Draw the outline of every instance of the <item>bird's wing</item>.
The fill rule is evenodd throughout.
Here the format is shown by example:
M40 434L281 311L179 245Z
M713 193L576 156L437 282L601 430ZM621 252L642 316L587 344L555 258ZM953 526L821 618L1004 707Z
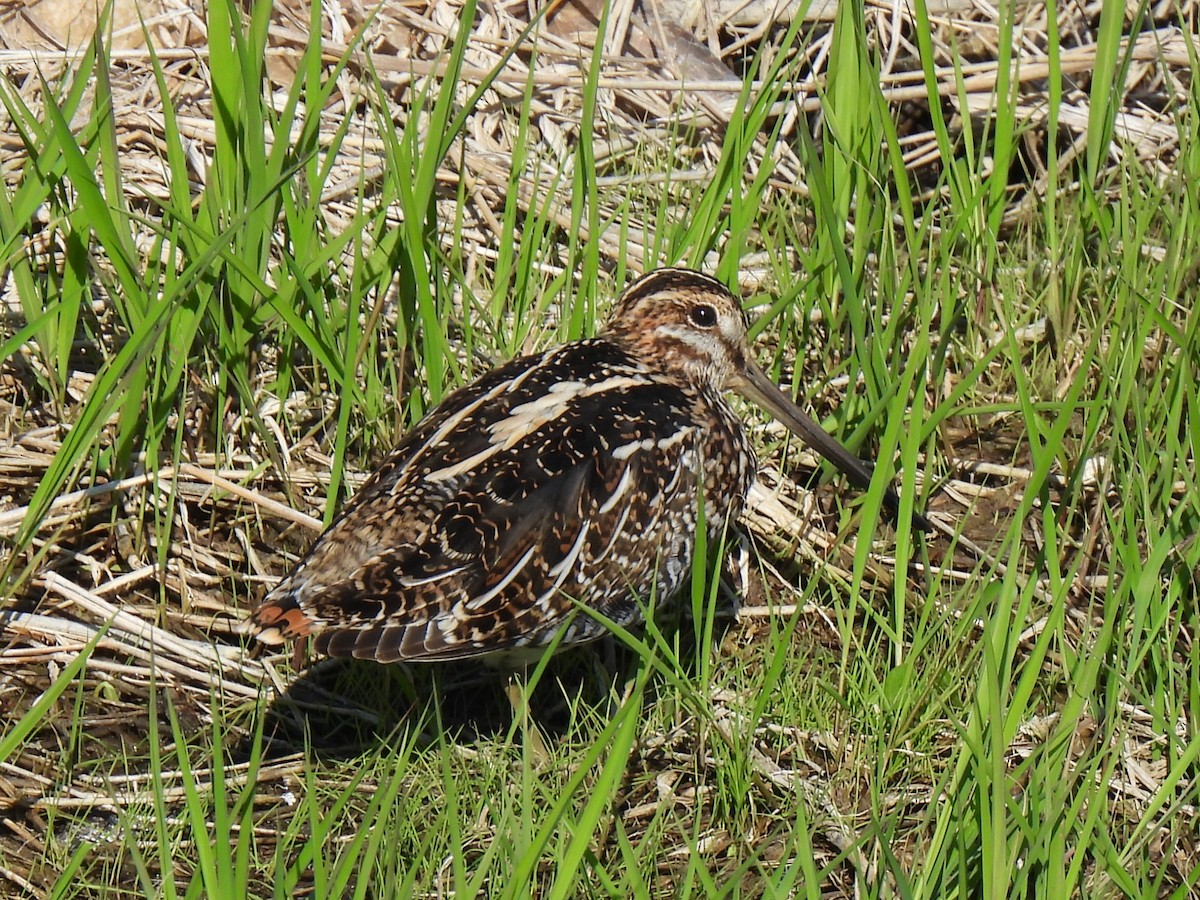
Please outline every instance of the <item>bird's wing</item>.
M440 408L397 450L292 576L267 598L254 616L267 639L312 632L318 649L329 654L381 660L437 660L472 656L547 642L574 609L573 599L602 606L616 595L646 589L656 564L653 536L640 541L642 528L657 534L661 517L680 491L694 495L697 433L690 398L684 390L633 369L550 355L506 378L508 385L475 383L472 396L449 412Z

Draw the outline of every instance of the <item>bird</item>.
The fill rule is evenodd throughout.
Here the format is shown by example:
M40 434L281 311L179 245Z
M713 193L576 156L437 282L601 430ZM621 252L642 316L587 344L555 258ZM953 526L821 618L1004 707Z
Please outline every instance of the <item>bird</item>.
M746 318L739 300L721 281L691 269L671 267L648 272L626 288L599 334L511 360L445 397L403 438L305 554L251 614L251 629L268 646L310 636L317 654L390 663L529 657L558 639L558 650L592 641L609 632L601 617L624 627L639 623L650 598L671 599L688 579L701 526L713 540L740 515L757 472L757 460L744 426L724 394L734 390L767 410L861 487L871 483L871 468L826 433L778 388L749 355ZM575 615L582 604L601 616ZM898 497L890 488L885 499L895 508Z

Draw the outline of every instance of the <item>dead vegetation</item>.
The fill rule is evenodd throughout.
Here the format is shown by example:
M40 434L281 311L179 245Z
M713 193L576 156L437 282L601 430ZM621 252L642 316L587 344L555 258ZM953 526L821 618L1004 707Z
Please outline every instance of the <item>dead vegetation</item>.
M284 441L285 479L258 446L218 459L201 442L186 463L113 480L80 478L81 487L59 497L11 568L18 588L0 607L0 717L16 723L91 641L97 642L77 691L0 770L0 878L35 897L45 895L47 873L40 866L49 839L71 844L85 828L111 828L111 810L150 803L144 772L91 771L88 757L124 743L134 760L146 751L146 697L163 686L202 722L217 691L234 708L285 684L269 660L244 650L241 621L252 603L311 538L329 485L329 459L314 440ZM510 195L527 216L543 216L563 232L581 227L572 217L571 179L546 176L569 171L581 130L584 83L601 10L591 0L569 0L548 10L529 34L531 6L513 2L480 4L461 74L464 92L491 77L460 142L439 172L447 232L468 264L466 279L486 278ZM630 172L632 159L658 158L664 178L701 183L713 177L723 131L736 115L743 75L760 47L762 72L797 5L715 0L708 3L618 0L609 10L594 129L596 166L605 184L636 195L648 176ZM1048 24L1042 3L1019 4L1016 45L1000 49L994 9L986 3L947 0L931 5L936 92L959 141L988 129L1002 62L1010 53L1021 137L1004 219L1013 224L1046 195L1046 144L1054 142L1063 173L1085 151L1099 2L1062 8L1056 28L1065 84L1056 134L1047 133ZM460 0L369 6L344 1L323 21L325 65L349 58L332 100L321 112L323 136L349 120L350 133L322 201L332 232L348 228L386 160L374 117L349 114L364 104L363 74L369 64L387 87L394 123L403 123L411 94L444 70L448 43L459 26ZM1160 178L1170 178L1180 149L1176 114L1193 89L1186 33L1200 27L1200 6L1165 2L1152 5L1123 40L1129 60L1108 157L1115 164L1135 158ZM111 25L113 106L131 207L146 217L145 249L152 248L158 204L167 200L161 113L142 26L130 4L117 2ZM36 354L22 352L0 364L0 537L12 541L31 495L58 450L72 412L38 405ZM929 210L937 206L942 154L928 114L928 91L908 8L880 1L866 8L867 29L879 58L881 90L897 114L905 163ZM146 0L139 13L169 80L196 184L204 183L215 137L207 85L204 4ZM52 84L93 27L76 3L43 1L0 4L0 63L9 86L33 109L47 101L42 77ZM828 735L752 728L754 777L768 792L805 786L828 816L818 827L829 857L854 843L841 829L854 820L849 799L831 790L846 749ZM763 544L850 578L854 547L787 472L770 469L746 519L749 530ZM702 809L707 801L688 780L715 761L696 757L688 723L678 733L646 735L621 815L632 833L664 803ZM944 523L994 504L995 522L976 525L981 546L1016 507L1029 474L1006 451L988 459L964 450L935 510ZM802 56L789 60L772 115L783 136L814 127L830 56L832 5L813 2ZM648 266L658 208L649 202L618 209L614 191L601 193L600 232L579 234L598 246L606 270ZM1159 738L1143 710L1128 709L1127 771L1109 773L1112 800L1132 822L1145 814L1162 761L1148 750ZM272 21L268 72L278 90L290 85L307 39L308 11L294 3L278 3ZM295 788L307 759L282 753L258 774L264 809ZM782 825L766 818L747 834L703 833L703 852L720 855L734 842L773 841ZM18 133L0 131L0 163L11 184L31 162ZM807 193L799 158L775 159L770 191ZM1183 874L1197 864L1195 836L1162 834L1163 851ZM4 285L5 336L17 331L23 316L10 279ZM975 563L964 540L959 560L937 560L949 579L967 578ZM1031 720L1008 750L1014 767L1046 723ZM747 289L770 283L770 272L751 254L741 274ZM162 516L175 517L170 546L157 546L145 523ZM524 146L514 115L528 90L532 146ZM91 386L95 371L82 366L68 388L77 403ZM1093 617L1087 566L1073 618ZM890 560L883 554L870 565L880 590L891 582ZM917 810L938 799L931 792L895 798ZM1106 549L1084 531L1077 552L1102 556ZM62 733L80 703L83 739ZM66 756L76 761L70 778L51 767ZM863 876L873 862L850 855L849 866ZM1087 489L1096 504L1108 485L1099 477ZM1196 822L1196 809L1180 806L1177 821ZM1045 621L1022 623L1030 642ZM752 167L767 147L761 140L750 150ZM663 861L664 885L679 860ZM742 612L747 624L761 613L753 605ZM718 704L732 720L740 703ZM33 251L50 236L30 234ZM170 790L180 773L162 773ZM853 894L853 877L838 888Z
M548 175L568 166L579 135L582 92L601 4L594 0L570 0L552 5L528 35L531 7L521 2L486 4L477 13L461 76L465 89L500 69L477 105L464 139L439 174L452 212L454 189L464 190L466 220L459 239L482 267L493 253L501 210L511 188L526 212L542 210L562 229L573 228L569 178L548 194ZM799 4L714 0L708 4L683 0L623 1L612 6L600 77L594 140L597 170L614 184L622 184L633 155L660 153L664 179L711 180L719 133L736 110L744 72L761 46L763 72L773 60L770 36L786 24ZM1023 2L1015 8L1017 42L1002 54L993 6L968 0L936 0L930 7L935 87L953 130L981 133L995 110L1001 63L1010 53L1022 147L1006 215L1013 220L1046 193L1046 142L1059 144L1058 165L1065 172L1086 144L1100 3L1074 4L1055 25L1065 86L1056 135L1047 134L1048 23L1044 4ZM403 123L409 94L444 68L447 46L459 27L460 0L427 3L342 4L323 22L326 60L351 59L333 100L323 111L323 131L333 132L364 97L358 74L368 58L392 93L394 121ZM1130 63L1115 112L1114 139L1107 151L1113 164L1132 156L1167 177L1179 151L1175 113L1188 99L1192 76L1185 30L1198 28L1197 6L1164 2L1152 6L1121 41ZM131 1L117 3L112 18L115 103L122 156L136 180L135 205L165 194L156 92L136 8ZM918 183L935 185L942 158L927 112L928 93L910 13L902 4L870 3L866 11L867 27L879 55L882 94L898 112L906 165ZM194 180L203 183L215 136L206 88L204 5L145 0L140 13L164 67L191 146ZM52 76L91 35L89 18L79 16L76 3L42 0L6 5L0 18L0 64L31 106L42 102L37 73ZM834 6L821 0L806 9L809 31L802 57L789 61L776 107L782 137L812 126L828 76ZM353 133L323 201L333 228L349 224L358 183L387 164L369 117L353 117ZM289 87L308 35L308 13L293 2L275 4L267 69L277 89ZM616 208L603 208L598 219L615 224L582 239L597 241L605 258L642 266L654 224L642 218L622 219L628 238L619 239ZM777 160L774 190L806 192L800 161ZM512 112L531 83L532 148L523 146ZM20 141L10 131L5 140L5 168L11 172L23 165ZM677 140L681 121L696 128L695 141ZM753 264L744 277L756 282Z

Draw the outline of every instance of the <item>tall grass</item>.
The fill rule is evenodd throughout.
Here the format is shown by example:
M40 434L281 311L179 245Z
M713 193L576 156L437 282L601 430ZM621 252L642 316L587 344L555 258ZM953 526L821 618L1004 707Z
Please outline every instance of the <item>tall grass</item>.
M796 70L787 51L754 56L708 183L668 181L638 193L606 181L593 146L603 122L600 50L581 68L583 104L575 152L551 165L533 157L534 77L510 110L519 139L493 264L470 277L438 173L488 87L461 80L475 4L466 2L435 77L413 80L403 122L393 122L388 89L369 71L360 104L384 136L387 170L359 188L350 224L336 227L322 203L337 160L353 155L347 123L320 122L347 58L327 67L315 4L310 39L283 102L264 100L269 3L208 7L215 140L212 163L197 185L163 67L156 59L166 196L142 196L122 169L106 43L98 39L34 109L5 81L0 98L31 163L0 191L0 245L22 313L0 349L29 355L39 396L67 428L10 547L7 592L24 603L49 554L41 524L52 500L77 483L185 462L188 409L207 407L218 456L260 446L259 469L289 470L266 407L298 390L333 397L312 419L282 422L291 437L308 430L332 455L324 514L332 517L346 493L345 476L488 361L592 331L631 266L616 260L611 283L595 242L609 208L651 220L650 262L705 262L731 286L748 252L771 259L773 283L748 301L778 372L794 362L793 391L816 404L849 446L872 447L880 461L872 490L840 511L849 557L770 559L788 578L764 578L775 616L723 625L719 550L699 547L685 625L616 634L615 666L580 680L548 657L529 674L513 727L469 741L452 724L437 678L350 668L387 722L392 677L416 712L338 756L310 734L286 776L270 769L287 721L320 721L267 695L247 707L216 690L199 701L157 673L142 690L150 713L145 742L85 763L86 772L141 775L135 799L111 784L121 828L112 845L59 839L74 827L66 805L35 867L48 896L273 896L818 897L1189 896L1200 882L1194 834L1200 791L1196 572L1200 572L1196 272L1200 249L1200 103L1197 86L1176 114L1182 151L1172 176L1106 164L1119 86L1129 63L1120 43L1123 7L1103 4L1086 152L1061 179L1053 140L1046 149L1047 196L1031 219L1005 221L1022 150L1014 74L1005 64L985 129L954 134L941 101L929 107L943 166L934 201L923 204L910 184L861 7L840 4L817 130L785 134L777 106ZM73 789L89 696L88 667L102 634L65 664L0 735L0 761L11 767L61 733L61 759L45 774L47 798ZM971 456L1022 471L1000 516L987 518L990 482L979 483L979 509L948 504L951 530L985 546L909 535L910 516ZM178 551L181 498L112 515L153 520L135 539L163 567ZM571 184L570 232L557 225L548 198L520 201L517 172L540 171L547 194ZM918 0L916 39L930 96L939 93L928 9ZM803 159L806 194L772 185L776 153ZM60 256L49 268L25 245L47 211ZM68 391L82 343L101 360L82 401ZM1051 35L1048 116L1057 122L1064 81ZM902 503L895 529L884 526L883 491L899 469ZM634 153L630 176L660 167L670 148ZM806 37L799 20L775 39L787 50ZM1016 12L1004 8L998 32L1012 48ZM562 727L540 719L534 697L562 712ZM272 540L261 522L241 522L255 545ZM158 612L175 601L163 580ZM681 147L698 133L678 122ZM1027 337L1044 318L1050 338Z

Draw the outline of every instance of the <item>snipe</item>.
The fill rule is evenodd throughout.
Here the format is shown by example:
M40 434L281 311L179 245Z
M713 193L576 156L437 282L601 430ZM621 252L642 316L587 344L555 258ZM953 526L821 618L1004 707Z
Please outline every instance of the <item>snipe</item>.
M513 360L449 396L425 417L388 457L304 557L252 614L260 639L270 644L312 634L317 652L389 662L449 660L543 647L564 627L563 646L590 641L605 633L598 620L571 612L582 603L625 625L641 617L639 600L674 595L690 571L701 501L708 530L714 536L740 513L756 472L756 459L741 423L722 395L731 388L764 407L862 487L870 481L869 468L829 436L776 387L747 354L745 320L737 298L716 280L691 270L673 268L648 273L625 290L601 335Z

